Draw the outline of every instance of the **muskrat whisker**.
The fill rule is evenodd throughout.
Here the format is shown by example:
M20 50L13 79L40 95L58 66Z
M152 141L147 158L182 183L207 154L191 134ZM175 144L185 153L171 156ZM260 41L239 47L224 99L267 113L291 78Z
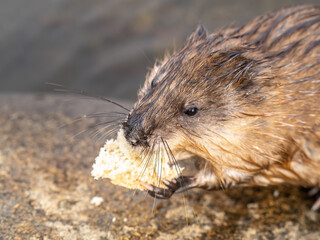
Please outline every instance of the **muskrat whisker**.
M157 159L157 164L158 168L157 175L159 177L158 180L158 186L160 186L162 173L162 159L160 158L161 152L162 152L160 146L161 148L160 143L158 143Z
M148 148L146 153L145 156L142 157L139 165L143 164L144 160L145 161L142 172L140 174L138 178L140 181L145 173L146 169L148 166L150 162L152 155L155 143L155 141L153 141L150 148ZM137 189L135 189L133 193L133 197L137 191ZM145 196L146 199L147 194L147 190ZM145 151L145 149L142 150Z
M139 164L139 168L149 156L150 159L152 152L151 154L151 148L149 148L145 147L145 149L144 147L140 153L142 155L141 160ZM144 166L143 165L143 170L141 174L139 175L138 179L142 180L140 179L142 178L146 168L147 168L148 164L146 162ZM137 190L136 188L133 193L133 197L136 194ZM147 192L146 191L145 197L147 196Z
M146 146L142 148L141 153L142 155L146 155L149 154L149 153L151 149L151 147L147 146Z
M114 129L118 129L119 125L120 127L121 120L117 120L119 121L113 121L105 123L106 126L105 126L101 128L97 128L102 125L103 125L103 123L95 124L95 125L90 127L84 131L82 132L89 132L90 137L94 139L96 139L96 141L99 141L100 137L97 136L101 135L105 137L110 134L109 133L109 132ZM109 131L103 133L102 131L104 131L107 130Z
M161 136L161 140L163 144L165 150L167 154L169 159L170 159L170 155L173 159L174 164L176 171L178 175L178 176L182 176L180 167L179 167L178 163L173 154L166 140L164 140ZM188 220L186 208L187 208L186 203L186 199L185 192L186 192L186 195L189 195L189 192L187 188L186 190L184 193L184 191L182 192L183 196L183 200L184 206L185 216L187 224L188 224ZM184 180L182 177L182 183L180 183L180 187L181 185L186 185L184 184ZM172 160L168 160L170 161ZM169 153L170 151L170 154ZM194 214L194 211L193 212Z
M74 139L79 136L81 135L89 132L89 134L92 138L96 138L97 135L100 134L103 129L107 129L104 127L105 128L94 130L98 127L102 125L106 125L116 127L114 126L120 125L120 123L125 119L121 116L120 118L120 115L126 115L126 114L118 112L111 112L111 114L120 114L117 116L108 115L110 113L99 113L85 114L76 118L71 120L72 121L59 126L60 129L77 123L85 119L94 118L92 119L103 117L105 118L110 117L114 118L114 119L107 121L96 123L92 126L91 126L86 129L80 131L71 136L70 135L70 139Z
M86 114L81 117L84 118L108 118L108 117L112 118L119 117L119 115L121 115L126 116L127 114L119 112L103 112L99 113L96 113Z
M110 126L110 129L106 132L102 134L101 135L96 141L96 142L104 140L104 141L110 137L111 136L118 132L119 128L118 129L117 125L113 126Z
M165 143L163 138L161 136L162 145L163 143L164 148L169 160L169 164L172 165L175 163L172 161L171 162L171 158L169 154Z
M89 131L95 131L93 130L97 127L96 126L92 126L87 129L85 129L71 136L71 139L73 139L81 135L82 134L89 132L89 135L93 134Z
M159 182L158 169L158 162L159 150L159 146L154 155L154 173L156 173L157 177L157 182ZM158 185L159 187L159 184Z
M110 127L115 127L120 125L121 121L120 120L116 120L114 121L110 121L102 123L96 124L88 128L87 131L89 131L91 136L91 137L95 137L100 134L102 134L102 131L108 129ZM101 125L105 125L104 127L100 128Z
M65 123L58 127L60 129L61 129L76 123L84 119L83 118L82 116L80 117L78 117L71 120L71 122Z
M168 148L166 141L161 137L162 142L164 146L164 148L168 157L170 166L174 166L177 173L177 177L178 177L180 176L178 170L176 168L174 160L173 160Z
M121 121L117 122L113 123L115 124L109 124L106 126L93 132L94 135L91 137L96 137L98 142L99 141L102 140L104 137L104 139L108 139L109 137L119 130L120 125ZM100 136L100 137L97 136L101 135Z
M171 162L172 160L174 167L175 165L175 169L178 175L179 176L177 177L182 176L180 167L169 146L166 140L164 140L164 142L169 154L168 157L170 158L171 155Z
M162 177L162 169L163 164L162 160L163 162L162 158L160 158L160 169L159 184L160 184ZM163 151L161 148L160 152L161 150L161 156L163 155ZM159 148L161 144L162 143L159 143Z
M142 171L139 177L140 180L143 176L146 170L146 169L148 166L152 158L155 145L155 141L153 141L151 146L151 150L148 152L149 156L144 164L143 170Z
M141 155L142 156L140 161L139 165L140 167L142 163L143 165L143 163L148 155L149 155L151 148L149 148L145 147L145 149L144 147L140 153Z
M59 84L53 83L48 83L46 84L56 87L60 87L53 90L59 92L73 93L71 94L82 95L91 98L99 100L105 101L119 107L120 108L124 110L126 110L126 112L129 112L130 110L122 105L114 101L109 99L102 96L90 94L87 92L83 90L69 89L63 88L65 87Z
M102 114L103 113L95 113L93 114L85 114L81 116L75 118L71 120L71 122L66 123L58 127L59 129L64 128L68 126L72 125L85 119L94 118L104 117ZM111 121L109 122L111 123L116 121L123 120L123 117L120 118L119 116L110 116L115 118ZM96 123L96 125L79 133L71 137L73 138L81 134L87 132L85 131L90 130L90 128L93 128L98 125ZM100 123L101 125L103 124L107 124L107 122L103 122L105 123ZM104 113L107 115L109 113ZM125 113L121 113L119 114L123 114ZM115 113L117 112L112 112ZM105 117L110 117L106 116Z
M116 119L115 119L108 121L101 122L94 125L94 127L98 127L102 125L104 125L116 123L121 123L123 120L123 118L118 118Z

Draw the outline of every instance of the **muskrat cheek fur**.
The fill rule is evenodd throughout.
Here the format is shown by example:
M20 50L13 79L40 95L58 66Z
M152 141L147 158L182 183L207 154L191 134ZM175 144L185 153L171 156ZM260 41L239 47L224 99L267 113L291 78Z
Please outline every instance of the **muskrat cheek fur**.
M201 24L191 35L181 50L165 57L163 61L157 62L139 93L138 99L123 126L126 138L133 146L142 147L152 151L154 144L167 144L174 154L187 153L195 155L207 161L194 177L182 176L171 182L164 180L169 189L163 189L148 185L150 195L160 198L169 198L173 193L196 187L207 189L224 189L229 187L249 185L264 185L286 183L308 187L320 188L320 8L312 6L299 6L270 13L256 18L242 27L223 29L209 35Z

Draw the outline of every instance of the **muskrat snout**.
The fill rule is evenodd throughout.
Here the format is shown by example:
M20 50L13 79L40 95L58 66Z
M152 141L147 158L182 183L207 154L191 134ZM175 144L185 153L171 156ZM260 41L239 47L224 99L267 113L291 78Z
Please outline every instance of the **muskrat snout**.
M133 146L138 146L147 147L149 146L145 132L142 126L142 123L133 115L129 115L126 122L123 123L122 126L124 130L124 135L128 142Z

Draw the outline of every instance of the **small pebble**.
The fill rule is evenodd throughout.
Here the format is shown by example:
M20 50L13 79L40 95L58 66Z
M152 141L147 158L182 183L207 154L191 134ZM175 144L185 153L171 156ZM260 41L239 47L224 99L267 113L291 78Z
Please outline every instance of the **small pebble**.
M115 222L116 221L116 217L113 217L112 220L112 222Z
M278 198L280 194L281 193L277 190L276 189L273 193L274 198Z
M97 206L101 205L104 200L102 197L100 197L96 196L92 198L90 203L96 206Z
M250 209L258 209L259 207L260 206L256 203L249 203L248 205L247 203L247 208Z

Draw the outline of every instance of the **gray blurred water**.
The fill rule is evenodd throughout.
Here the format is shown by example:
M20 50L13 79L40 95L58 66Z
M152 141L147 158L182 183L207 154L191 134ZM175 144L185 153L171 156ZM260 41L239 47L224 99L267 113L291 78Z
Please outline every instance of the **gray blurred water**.
M89 0L0 0L0 92L25 92L52 91L52 87L46 86L46 82L60 83L67 88L84 89L92 93L120 99L134 100L139 86L143 83L148 67L152 67L155 59L162 57L166 49L171 51L174 47L179 48L185 39L196 27L198 23L204 24L210 32L232 23L239 25L262 13L287 6L305 3L320 4L319 0L262 0L258 1L254 0L231 1L207 0L196 1L186 0L164 0L160 1L146 0Z

